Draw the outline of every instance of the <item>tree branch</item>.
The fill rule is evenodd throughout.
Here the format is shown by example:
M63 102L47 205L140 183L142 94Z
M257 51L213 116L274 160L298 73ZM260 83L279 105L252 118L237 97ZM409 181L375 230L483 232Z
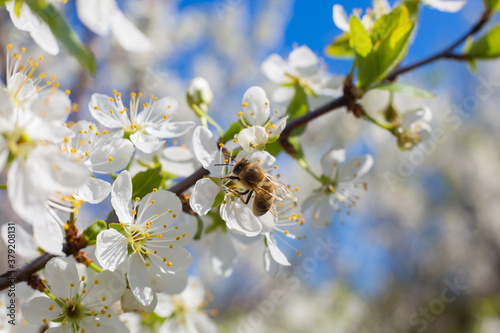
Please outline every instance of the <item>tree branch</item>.
M407 66L394 69L385 79L389 81L393 81L400 75L407 72L442 58L450 58L462 60L466 58L458 57L452 53L453 49L454 49L465 41L469 37L481 30L491 17L493 13L491 10L486 10L478 21L465 35L460 38L446 49L430 57L417 62Z

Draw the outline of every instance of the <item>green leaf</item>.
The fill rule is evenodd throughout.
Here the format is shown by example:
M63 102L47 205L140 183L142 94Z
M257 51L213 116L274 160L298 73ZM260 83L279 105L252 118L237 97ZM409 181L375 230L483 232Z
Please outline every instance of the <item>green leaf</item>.
M292 120L301 116L302 116L308 112L309 108L307 101L307 95L305 89L299 84L294 84L295 92L294 96L287 108L286 114L288 115L288 120ZM292 135L298 135L305 130L305 124L295 129L292 133Z
M148 169L145 171L140 172L135 175L132 180L133 191L132 198L136 198L137 197L142 198L146 195L153 191L154 188L160 188L163 179L161 171L162 172L161 166L156 167Z
M98 220L92 224L84 230L83 235L84 239L86 240L88 245L95 245L96 243L96 239L99 233L102 231L107 229L107 225L105 221L101 220Z
M500 56L500 25L497 25L494 27L484 35L474 42L472 44L465 54L471 58L476 59L489 59L496 58Z
M400 62L404 57L407 51L412 30L414 26L413 22L408 22L399 27L392 32L389 37L381 41L376 50L376 55L378 67L378 72L377 81L381 80L387 76Z
M354 52L350 44L350 40L351 38L349 34L345 33L336 38L330 45L325 48L325 54L328 56L340 58L350 58L354 56Z
M195 240L200 240L203 232L203 223L202 219L198 216L196 216L197 222L197 231L194 237L192 238Z
M117 231L122 235L128 238L128 236L124 228L125 227L122 227L120 223L113 223L109 224L109 226L110 229L115 229Z
M288 140L294 148L297 153L294 157L296 159L302 159L304 156L303 150L300 143L299 138L296 136L292 136L294 137L290 137Z
M77 35L55 6L45 0L26 0L26 2L35 15L36 15L48 24L53 34L61 44L68 54L74 57L79 61L80 65L86 69L90 74L95 75L97 67L94 57L90 51L80 40Z
M265 150L273 156L276 157L283 149L279 141L276 141L272 143L266 145Z
M21 8L22 2L21 0L17 0L14 5L14 11L15 15L19 18L21 14Z
M500 10L500 0L484 0L484 3L487 8L494 10Z
M219 191L221 192L218 192L215 198L214 202L212 206L212 208L218 207L223 201L225 197L225 192L223 191Z
M237 122L232 123L226 131L222 137L223 144L229 141L234 139L234 135L240 132L242 128L240 121L235 121Z
M358 54L362 57L365 57L372 52L373 46L372 41L370 37L363 26L360 20L356 16L352 16L350 20L350 24L351 42L357 54Z
M376 21L371 32L371 36L373 43L386 38L396 29L400 26L408 22L409 22L409 14L408 9L404 6L399 6L393 10L389 13L382 16Z
M358 86L362 87L366 87L377 79L378 75L378 66L376 57L375 53L363 58L358 54L356 53L355 62L357 66L358 74Z
M418 17L420 0L404 0L400 2L403 5L408 9L409 15L411 21L416 21Z
M411 85L398 82L384 82L371 86L370 89L374 89L390 91L400 93L423 99L431 99L436 98L436 95Z

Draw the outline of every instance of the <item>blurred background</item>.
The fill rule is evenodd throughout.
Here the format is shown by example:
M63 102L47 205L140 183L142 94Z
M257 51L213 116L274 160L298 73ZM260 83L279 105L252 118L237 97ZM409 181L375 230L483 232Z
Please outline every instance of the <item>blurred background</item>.
M239 260L232 277L218 277L210 268L208 251L211 235L192 246L196 262L187 273L199 275L213 296L208 306L221 332L460 332L500 332L500 86L500 62L480 62L476 76L462 62L440 61L401 76L400 81L413 84L438 95L437 100L423 101L397 95L395 106L402 111L424 104L433 110L432 127L443 135L407 152L401 152L390 134L341 110L319 118L309 124L301 140L313 169L320 173L319 157L334 144L346 147L348 157L371 153L375 160L374 167L365 179L369 186L349 216L336 216L325 229L304 228L300 231L308 237L292 244L302 252L300 258L289 251L294 266L281 270L273 280L263 269L263 243L238 245ZM63 89L71 89L71 99L80 106L80 111L71 115L73 120L90 119L87 105L93 92L109 94L115 89L124 93L137 91L158 96L174 96L181 104L180 119L197 119L185 102L186 89L192 77L201 76L209 81L215 96L209 112L224 127L236 120L244 91L252 85L263 86L269 96L276 87L260 72L260 63L272 52L286 58L294 47L306 44L320 57L327 72L341 76L348 74L351 62L324 57L324 48L341 32L332 22L332 1L280 0L184 0L131 0L118 2L124 12L153 42L153 51L145 55L124 52L113 38L103 38L92 33L78 21L73 0L62 7L73 27L97 57L99 69L95 77L87 76L74 59L62 52L56 56L45 56L41 68L49 74L57 76ZM411 63L441 50L469 30L482 14L482 0L470 0L460 12L452 14L423 7L416 36L403 63ZM301 187L302 198L320 185L289 158L282 155L278 160L282 181ZM35 55L44 54L26 35L13 27L6 11L1 10L0 45L26 46ZM371 93L362 100L368 112L374 115L388 104L388 94ZM109 200L98 212L91 205L81 212L79 222L86 226L110 210ZM371 7L371 1L346 1L339 1L349 14L354 8ZM8 219L8 203L3 196L2 223ZM189 135L176 142L191 147ZM309 100L312 107L326 100ZM499 22L497 15L491 23Z

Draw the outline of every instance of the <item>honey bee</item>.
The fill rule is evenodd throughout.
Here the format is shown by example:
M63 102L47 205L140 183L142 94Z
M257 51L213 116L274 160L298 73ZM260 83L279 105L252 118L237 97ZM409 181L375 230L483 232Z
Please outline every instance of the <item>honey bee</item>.
M251 162L245 158L240 158L233 166L231 175L226 178L237 180L246 191L239 192L240 197L247 195L246 200L243 202L247 205L254 192L255 196L252 207L252 211L255 216L259 217L270 211L274 216L279 217L278 208L283 201L298 201L292 190L284 184L276 179L268 173L259 165Z

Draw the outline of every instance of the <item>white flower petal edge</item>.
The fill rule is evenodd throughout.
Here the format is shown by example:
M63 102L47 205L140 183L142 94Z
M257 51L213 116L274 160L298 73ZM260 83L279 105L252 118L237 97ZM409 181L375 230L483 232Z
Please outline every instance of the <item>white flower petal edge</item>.
M344 163L345 159L345 149L335 146L334 146L325 153L322 157L320 162L322 170L322 174L330 178L330 179L334 179L336 175L338 167L340 164Z
M333 20L336 26L341 30L345 32L349 32L350 28L348 16L345 10L342 5L336 4L333 7Z
M124 14L120 10L116 10L112 16L111 21L111 27L113 34L118 41L121 46L126 50L130 52L141 53L145 53L151 51L153 47L151 41L147 38L145 34L138 30L132 22L126 18Z
M243 108L243 112L246 119L251 126L256 125L260 125L264 124L269 117L270 113L270 108L269 101L266 95L266 92L262 88L257 86L253 86L247 90L244 94L242 102Z
M275 277L277 273L279 268L279 264L274 260L270 252L269 248L266 247L263 256L264 263L264 267L266 271L271 277Z
M294 49L289 55L289 63L292 70L298 73L298 75L306 78L316 76L319 72L319 63L318 58L314 52L307 46L304 45Z
M107 182L100 179L94 178L90 178L88 182L82 187L77 190L73 195L76 200L83 200L89 203L95 204L101 202L108 197L111 190L111 185Z
M238 234L243 235L249 237L253 237L259 235L262 229L262 224L260 220L253 214L250 208L246 205L240 202L236 199L235 201L230 200L229 202L221 204L220 213L222 218L226 223L228 228L234 232Z
M261 66L261 71L273 82L277 84L287 83L290 79L284 74L290 70L287 63L279 54L272 54L266 58L263 62Z
M113 271L123 262L127 259L128 252L127 254L128 239L124 236L114 229L108 229L110 230L105 230L99 233L97 237L95 255L98 261L103 268L108 269Z
M212 133L208 129L204 127L199 126L194 130L193 137L193 151L196 157L205 169L216 175L221 173L223 169L219 166L214 166L214 164L221 163L224 161L223 154L218 150L217 145L214 138Z
M278 247L276 241L275 237L270 233L265 234L265 235L267 242L267 246L273 259L280 265L289 266L291 265L287 258L286 257L281 251Z
M344 182L348 182L356 178L362 177L369 172L374 163L372 155L366 155L354 157L344 164L341 169L339 173L338 182L340 183Z
M144 263L142 258L140 254L134 252L128 259L127 274L128 279L131 290L135 297L142 305L146 306L150 304L153 300L154 293L151 284L151 278L147 269L145 269Z
M210 259L211 265L213 269L216 274L225 278L229 277L233 272L234 267L238 259L236 250L232 242L227 233L217 232L211 242L210 247Z
M190 206L197 214L202 215L206 215L211 208L214 203L216 195L220 192L220 187L216 184L209 178L203 178L196 182L195 186L193 189L192 194L189 201L190 202Z
M440 0L423 0L422 2L427 5L438 10L446 12L457 12L461 10L465 5L467 1L460 1Z
M111 195L111 202L114 209L118 217L120 222L127 224L131 224L133 220L133 216L131 215L132 209L131 201L132 193L132 183L130 173L127 171L123 171L115 180L112 186Z

